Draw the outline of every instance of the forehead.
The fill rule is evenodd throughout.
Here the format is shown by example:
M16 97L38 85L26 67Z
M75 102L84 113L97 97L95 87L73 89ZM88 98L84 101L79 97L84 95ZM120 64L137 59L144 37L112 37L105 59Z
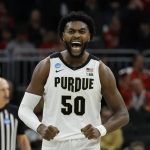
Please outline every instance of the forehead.
M67 23L65 29L71 29L69 28L74 29L88 29L88 28L87 24L81 21L71 21Z
M5 87L9 87L9 85L7 81L3 79L0 79L0 89Z

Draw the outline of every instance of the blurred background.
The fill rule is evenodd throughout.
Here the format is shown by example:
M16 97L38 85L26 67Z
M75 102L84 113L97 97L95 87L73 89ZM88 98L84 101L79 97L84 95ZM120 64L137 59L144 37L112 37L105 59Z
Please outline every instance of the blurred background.
M94 19L96 28L96 32L93 39L88 46L88 51L100 58L101 60L111 68L116 78L118 87L123 97L130 114L130 123L115 134L114 133L102 140L103 145L102 150L150 150L150 0L0 0L0 76L7 78L12 84L12 103L19 106L22 97L26 88L30 81L33 70L36 64L43 58L56 51L60 51L64 49L63 45L57 34L57 29L58 23L61 17L67 14L71 11L84 11ZM41 139L35 134L28 130L27 132L34 150L40 149L40 144ZM103 107L102 115L104 121L111 114L110 110L102 103ZM41 119L43 102L42 100L35 110L39 117Z

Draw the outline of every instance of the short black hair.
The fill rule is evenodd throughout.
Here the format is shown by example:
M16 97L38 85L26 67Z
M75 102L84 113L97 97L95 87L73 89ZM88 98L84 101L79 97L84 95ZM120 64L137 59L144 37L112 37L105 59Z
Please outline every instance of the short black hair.
M86 24L87 24L90 34L90 38L92 39L95 32L95 27L93 19L88 15L81 11L72 11L72 12L65 16L61 18L61 19L58 26L58 33L61 39L62 39L62 35L64 31L66 24L71 21L81 21L85 23Z

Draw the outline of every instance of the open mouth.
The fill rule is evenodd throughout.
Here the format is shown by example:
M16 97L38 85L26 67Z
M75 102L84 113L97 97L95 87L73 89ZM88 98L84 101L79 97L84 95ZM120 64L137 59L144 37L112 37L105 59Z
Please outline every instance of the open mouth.
M82 46L81 42L75 41L71 43L71 46L74 48L80 48Z

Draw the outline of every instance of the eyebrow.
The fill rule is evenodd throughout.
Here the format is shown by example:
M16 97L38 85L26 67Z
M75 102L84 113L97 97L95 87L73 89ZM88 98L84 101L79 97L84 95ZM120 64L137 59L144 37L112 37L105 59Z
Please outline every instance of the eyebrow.
M67 30L88 30L88 28L83 28L77 29L71 28L67 28Z

